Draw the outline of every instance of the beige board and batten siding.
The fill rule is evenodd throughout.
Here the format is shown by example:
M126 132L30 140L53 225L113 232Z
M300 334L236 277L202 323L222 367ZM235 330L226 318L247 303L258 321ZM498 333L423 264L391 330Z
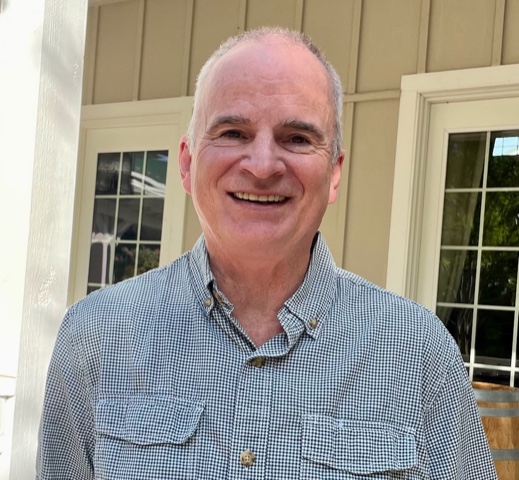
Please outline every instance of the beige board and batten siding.
M93 104L135 101L192 95L197 72L213 50L228 36L262 25L279 25L304 31L323 49L342 77L345 94L344 134L346 155L341 194L337 203L329 211L323 225L338 263L380 285L385 285L401 76L410 74L519 63L519 0L312 0L98 0L89 10L83 104ZM189 249L201 231L192 204L187 202L184 247Z

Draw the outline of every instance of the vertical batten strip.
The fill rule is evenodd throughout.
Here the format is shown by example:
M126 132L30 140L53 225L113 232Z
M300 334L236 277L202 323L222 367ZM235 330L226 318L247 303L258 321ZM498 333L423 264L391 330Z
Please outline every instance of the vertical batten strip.
M503 33L504 35L505 7L506 0L496 0L495 8L493 40L491 66L497 66L501 65L502 61Z
M362 11L362 0L355 0L353 8L352 22L351 45L350 57L347 82L345 93L348 94L352 94L356 92L359 53L361 29Z
M420 21L419 34L418 55L417 64L417 73L425 73L427 64L428 41L429 37L430 14L431 4L431 0L422 0L421 9Z
M133 81L132 101L138 101L140 96L140 85L142 62L143 37L144 33L145 7L145 0L139 0L138 6L137 29L137 38L135 52L134 72Z
M97 55L97 42L99 19L99 6L94 6L89 9L89 17L90 27L89 34L87 39L89 51L89 55L84 65L84 90L85 88L84 101L84 105L92 105L94 101L95 77L95 63Z
M238 33L240 33L244 32L246 28L247 10L247 0L240 0L239 6L238 17Z
M337 221L337 230L340 234L342 239L342 250L336 261L340 266L345 267L344 262L344 258L346 247L346 219L349 188L350 169L353 132L355 103L347 101L343 115L343 141L344 157L342 169L341 187L339 190L337 201L338 212ZM347 82L345 90L345 95L351 95L356 92L360 42L362 19L362 14L363 0L354 0L351 28L351 42Z
M294 24L294 30L296 30L302 33L303 23L304 1L305 0L297 0L295 9Z
M349 187L350 171L353 129L354 113L355 103L346 103L343 115L343 144L344 156L342 168L341 182L341 186L338 193L337 204L338 208L337 227L337 231L340 232L340 237L342 240L342 250L336 261L339 266L345 268L344 262L346 247L346 223Z
M192 39L192 34L194 18L194 0L188 0L187 2L185 31L184 40L183 65L183 73L181 89L183 96L188 96L189 92L189 84L190 58Z

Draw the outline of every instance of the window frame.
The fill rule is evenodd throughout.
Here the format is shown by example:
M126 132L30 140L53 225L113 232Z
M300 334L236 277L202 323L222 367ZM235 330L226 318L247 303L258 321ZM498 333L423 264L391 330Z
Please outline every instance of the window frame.
M172 138L168 140L170 153L164 210L167 221L163 222L160 265L162 265L181 255L184 247L184 232L187 195L182 186L177 166L177 155L180 138L186 131L191 114L193 101L192 97L175 98L112 104L82 106L78 160L78 171L74 217L74 231L68 304L71 304L85 296L87 281L90 249L85 248L85 237L91 230L95 193L96 164L92 164L92 150L89 146L92 136L102 137L101 143L109 140L111 135L117 135L125 129L138 128L147 129L154 136L164 136L165 128L172 132ZM165 145L161 143L156 146L158 150L164 149Z
M519 97L519 65L502 66L412 75L402 77L401 92L393 188L386 283L388 289L412 299L416 300L434 310L436 298L424 298L420 293L421 256L425 190L428 142L432 106L436 104L490 99ZM441 215L438 220L441 224Z

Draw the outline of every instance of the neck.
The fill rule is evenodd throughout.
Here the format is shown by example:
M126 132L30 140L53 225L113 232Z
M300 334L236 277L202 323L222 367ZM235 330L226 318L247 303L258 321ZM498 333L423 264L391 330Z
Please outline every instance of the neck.
M235 255L235 252L221 251L208 245L210 264L219 289L224 293L234 306L233 314L245 330L255 345L259 346L283 331L279 322L278 313L287 299L294 294L303 281L309 264L311 245L289 255L267 256L262 256L261 252L244 256Z

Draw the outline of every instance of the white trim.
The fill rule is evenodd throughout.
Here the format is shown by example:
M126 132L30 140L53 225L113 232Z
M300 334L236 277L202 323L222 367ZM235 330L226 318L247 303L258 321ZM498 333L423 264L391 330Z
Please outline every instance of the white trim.
M503 66L404 76L401 83L400 115L398 129L395 168L386 283L386 288L411 298L416 298L418 285L419 265L418 259L421 239L427 143L431 109L432 104L519 96L519 65Z
M15 396L5 400L3 407L5 432L0 463L0 478L22 480L34 478L39 423L48 366L57 331L66 307L76 169L87 0L9 0L3 1L0 19L0 141L2 156L0 163L0 224L2 228L1 245L4 256L0 273L0 375L16 378ZM8 381L8 392L12 393L12 382Z
M75 237L73 257L73 272L71 276L71 283L69 304L83 297L86 291L86 277L88 270L88 258L91 222L93 211L95 180L95 173L85 159L93 156L93 141L98 146L113 144L112 138L116 137L121 145L127 141L120 138L129 135L129 131L145 132L154 149L166 149L170 151L170 159L167 177L167 191L164 208L165 218L161 244L161 265L181 255L183 247L186 201L187 196L181 184L176 161L178 143L182 134L186 131L192 108L192 97L182 97L171 99L84 106L82 109L78 169L79 173L75 217ZM128 144L141 141L128 137ZM147 145L142 144L136 148L150 149Z
M138 125L147 124L154 119L159 121L162 115L168 115L180 113L187 109L191 112L192 106L192 97L180 97L176 98L151 100L135 102L128 102L83 106L81 112L81 127L86 129L93 128L102 128L108 124L103 122L109 119L110 125L117 126Z

